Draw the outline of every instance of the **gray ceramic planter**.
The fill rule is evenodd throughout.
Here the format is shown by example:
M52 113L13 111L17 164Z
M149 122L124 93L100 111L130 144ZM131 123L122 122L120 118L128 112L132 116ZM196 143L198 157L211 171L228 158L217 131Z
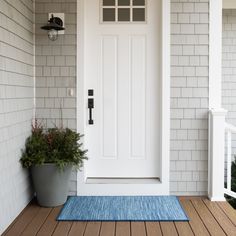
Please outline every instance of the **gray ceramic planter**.
M35 166L31 168L31 171L34 187L39 205L45 207L53 207L61 205L65 203L67 199L69 182L72 170L72 166L68 166L61 170L58 169L55 164L44 164L40 166Z

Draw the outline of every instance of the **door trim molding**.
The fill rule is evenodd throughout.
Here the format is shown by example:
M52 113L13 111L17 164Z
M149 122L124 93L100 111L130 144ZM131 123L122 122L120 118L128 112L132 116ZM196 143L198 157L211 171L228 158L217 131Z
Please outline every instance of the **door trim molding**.
M161 158L160 162L161 166L160 173L160 183L157 183L155 188L153 184L90 184L86 184L86 175L84 169L83 169L77 173L77 195L170 195L169 186L169 179L170 171L169 173L170 151L170 0L162 0L162 49L161 84L161 121L160 125L161 129L161 143L160 148ZM84 76L85 78L84 63L84 58L85 54L84 50L85 40L85 15L84 9L86 0L77 0L77 132L84 134L86 125L86 115L84 111L86 110L85 89Z

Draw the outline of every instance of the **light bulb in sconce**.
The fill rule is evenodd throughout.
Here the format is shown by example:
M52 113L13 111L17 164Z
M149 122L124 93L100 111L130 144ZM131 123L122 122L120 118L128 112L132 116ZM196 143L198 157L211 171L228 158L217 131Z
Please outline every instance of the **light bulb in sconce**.
M53 41L57 40L58 36L58 31L54 29L52 29L48 31L48 38L52 41Z

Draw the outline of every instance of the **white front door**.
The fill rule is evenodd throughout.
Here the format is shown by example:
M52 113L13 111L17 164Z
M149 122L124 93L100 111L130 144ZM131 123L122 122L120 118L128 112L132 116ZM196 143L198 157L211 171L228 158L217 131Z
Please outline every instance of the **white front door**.
M86 92L86 99L93 99L94 105L90 113L87 105L87 123L85 131L85 144L88 151L89 161L85 165L87 178L155 178L160 176L160 122L161 112L160 105L161 85L160 81L161 71L161 0L85 0L85 91L92 90L94 94ZM89 124L90 117L93 122Z

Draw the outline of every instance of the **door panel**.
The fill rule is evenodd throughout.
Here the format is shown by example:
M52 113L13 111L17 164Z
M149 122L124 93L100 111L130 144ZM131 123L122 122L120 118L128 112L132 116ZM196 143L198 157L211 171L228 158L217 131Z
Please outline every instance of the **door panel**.
M146 128L146 40L145 36L130 36L130 51L131 83L131 102L130 106L131 112L131 122L130 120L131 128L131 158L145 158L146 148L146 132L145 134Z
M102 94L102 115L101 119L103 122L103 128L102 132L103 136L102 140L103 150L103 156L109 158L113 158L117 157L117 36L103 36L102 39L102 54L101 52L102 60L101 58L102 63L101 67L102 73L101 78L102 86L101 90Z
M85 144L89 151L88 155L89 159L85 167L87 177L105 178L140 178L159 177L160 141L160 71L161 5L160 0L146 0L147 5L145 10L146 16L146 22L102 22L103 17L99 15L103 12L100 4L104 1L94 0L86 0L85 23L85 90L94 89L94 106L93 113L94 125L87 124L85 135ZM119 20L119 7L114 6L116 16L106 16L106 19L114 19ZM121 6L130 10L130 19L138 20L139 16L133 16L133 6ZM139 7L144 10L144 6L136 6ZM144 19L141 15L139 19ZM127 1L131 3L134 1Z

